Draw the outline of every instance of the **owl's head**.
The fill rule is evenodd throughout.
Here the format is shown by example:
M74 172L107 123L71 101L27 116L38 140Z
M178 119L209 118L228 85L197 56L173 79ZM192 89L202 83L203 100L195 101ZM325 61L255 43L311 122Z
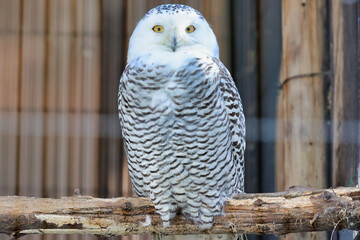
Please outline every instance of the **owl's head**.
M154 54L177 54L187 52L197 52L219 58L219 49L215 35L204 17L196 10L186 5L172 4L165 4L152 9L143 17L137 25L130 39L128 54L128 62L130 62L138 57L151 53Z

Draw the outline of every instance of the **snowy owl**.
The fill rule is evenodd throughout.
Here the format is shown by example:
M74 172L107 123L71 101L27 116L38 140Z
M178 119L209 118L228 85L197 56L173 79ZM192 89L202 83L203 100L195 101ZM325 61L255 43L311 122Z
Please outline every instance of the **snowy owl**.
M199 12L188 6L175 4L168 4L159 6L149 11L138 23L130 39L126 66L120 81L118 100L119 113L131 180L137 195L150 198L162 220L164 227L169 226L171 219L179 213L195 221L203 229L212 228L214 217L222 213L222 207L227 198L244 191L244 175L245 123L241 100L230 73L219 60L219 49L215 35L207 22Z

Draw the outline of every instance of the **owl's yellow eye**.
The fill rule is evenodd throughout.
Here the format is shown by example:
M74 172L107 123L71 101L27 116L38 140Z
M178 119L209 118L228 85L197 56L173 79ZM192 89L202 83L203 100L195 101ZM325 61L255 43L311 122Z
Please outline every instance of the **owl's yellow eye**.
M187 33L191 33L195 31L195 27L193 25L189 25L189 26L185 28L185 30Z
M160 33L164 31L164 27L160 25L157 25L155 26L151 29L155 32Z

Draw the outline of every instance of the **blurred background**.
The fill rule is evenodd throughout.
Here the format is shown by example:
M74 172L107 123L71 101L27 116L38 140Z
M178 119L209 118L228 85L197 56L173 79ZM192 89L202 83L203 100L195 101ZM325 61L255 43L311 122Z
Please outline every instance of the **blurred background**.
M137 23L148 10L160 4L169 3L187 4L200 11L211 25L217 37L220 47L220 58L231 73L242 97L247 127L246 174L246 192L265 192L282 191L294 185L318 188L333 186L354 186L358 183L360 98L359 63L359 29L357 23L360 9L358 0L339 1L281 0L264 1L258 0L182 0L176 1L152 0L0 0L0 195L14 195L57 198L74 195L75 189L79 189L81 194L102 197L135 196L129 178L117 112L117 95L119 79L125 66L128 41ZM67 236L27 236L23 239L96 239L92 236L71 235ZM287 235L286 239L326 239L324 234ZM339 232L334 239L348 239L349 233ZM141 235L122 239L146 239ZM260 239L276 239L276 236L267 236ZM0 240L9 238L0 234ZM255 235L249 239L259 239Z

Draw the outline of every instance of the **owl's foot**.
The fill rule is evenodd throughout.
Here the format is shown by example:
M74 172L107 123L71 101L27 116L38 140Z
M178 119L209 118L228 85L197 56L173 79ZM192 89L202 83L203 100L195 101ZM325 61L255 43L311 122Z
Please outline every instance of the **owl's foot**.
M138 222L143 226L150 226L151 224L151 219L150 215L146 215L146 217L145 222Z
M163 227L166 228L170 226L170 221L163 221Z
M175 213L171 212L164 212L166 213L157 212L159 213L161 218L163 222L163 227L166 228L170 226L170 220L176 216L176 211Z

